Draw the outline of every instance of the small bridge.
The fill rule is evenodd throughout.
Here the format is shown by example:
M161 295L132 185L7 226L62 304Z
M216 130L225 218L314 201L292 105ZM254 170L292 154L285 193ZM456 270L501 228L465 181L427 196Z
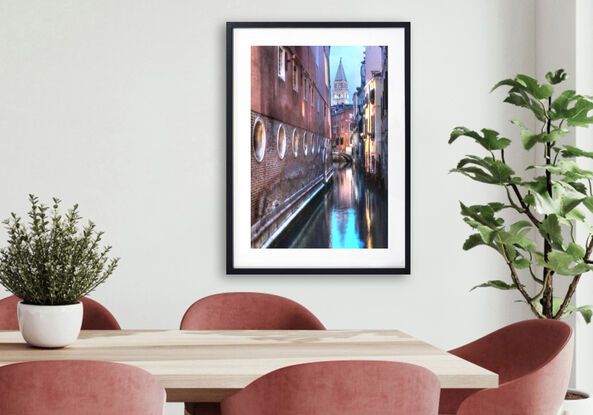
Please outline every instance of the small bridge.
M353 161L353 159L351 155L344 152L332 152L332 157L333 161L344 161L348 163L352 163Z

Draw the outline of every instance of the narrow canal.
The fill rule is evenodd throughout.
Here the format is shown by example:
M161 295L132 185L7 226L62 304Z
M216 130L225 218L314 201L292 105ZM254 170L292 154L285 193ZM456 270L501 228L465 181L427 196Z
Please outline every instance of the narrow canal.
M335 172L333 181L323 195L312 201L312 205L306 208L284 234L277 239L272 247L277 248L387 248L387 198L386 191L368 178L351 164L341 163L334 163Z

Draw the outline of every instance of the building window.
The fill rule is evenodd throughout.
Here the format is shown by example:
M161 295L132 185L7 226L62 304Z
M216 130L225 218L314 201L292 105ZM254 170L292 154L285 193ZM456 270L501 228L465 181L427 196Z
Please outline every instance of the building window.
M263 122L259 119L256 119L253 130L253 143L254 153L257 161L260 162L263 160L265 152L266 138L265 130Z
M307 85L307 78L305 75L303 78L303 87L304 97L304 101L307 101L308 99L308 93L309 89Z
M315 154L316 150L315 145L315 140L312 133L309 135L311 150L311 154Z
M308 153L308 149L309 147L307 137L307 133L304 133L303 146L303 153L305 157Z
M329 68L327 56L324 52L324 65L325 83L328 88L329 86Z
M299 84L298 79L298 67L295 60L294 62L293 60L293 79L292 77L293 90L298 92L298 88Z
M278 77L282 79L283 80L285 80L286 62L286 52L284 48L280 47L278 47Z
M292 140L292 144L294 156L295 158L298 157L298 151L299 139L299 135L297 129L294 129L293 134Z
M278 130L277 137L277 149L280 159L283 159L285 154L286 148L286 135L284 127L281 125Z

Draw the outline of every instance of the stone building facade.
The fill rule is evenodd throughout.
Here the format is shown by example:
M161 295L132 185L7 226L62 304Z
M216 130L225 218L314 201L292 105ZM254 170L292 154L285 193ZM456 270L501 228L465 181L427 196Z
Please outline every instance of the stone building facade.
M386 46L366 46L365 51L365 58L361 64L361 84L353 98L354 115L353 148L353 155L359 167L386 187L387 186L388 146L387 99L387 84L388 70L387 61L388 51Z
M331 118L329 68L329 47L289 46L258 46L251 49L251 248L268 248L295 217L324 187L333 174L331 155L330 126Z
M341 104L332 106L331 118L332 132L332 150L335 151L350 154L352 153L352 135L354 118L353 107L352 105Z

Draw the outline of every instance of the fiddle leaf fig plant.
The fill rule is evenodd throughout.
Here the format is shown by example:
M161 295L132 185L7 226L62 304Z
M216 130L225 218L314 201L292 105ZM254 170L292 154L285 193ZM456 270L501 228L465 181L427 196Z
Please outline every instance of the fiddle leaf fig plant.
M59 210L60 199L53 198L52 209L40 203L36 196L28 195L32 207L28 213L30 223L26 224L14 213L3 222L8 233L8 245L0 250L0 282L5 288L28 304L41 305L62 305L73 304L92 291L112 274L119 262L119 258L109 258L110 246L99 248L103 233L98 231L94 223L90 221L86 226L79 227L80 218L77 204L62 215Z
M504 88L508 91L504 102L526 109L535 117L537 127L533 130L519 120L510 121L518 128L522 146L527 151L541 154L541 163L523 167L522 171L510 165L505 156L511 141L494 130L485 128L477 132L464 127L456 127L450 134L450 144L462 137L472 139L484 150L485 155L469 155L460 160L452 171L466 176L475 181L501 187L505 190L506 200L468 206L460 202L462 219L475 231L464 243L463 249L468 250L480 246L490 247L502 256L508 268L510 279L489 281L475 287L490 287L503 290L517 290L537 317L557 319L578 311L589 324L593 313L592 306L576 307L570 303L582 275L593 269L593 223L587 220L586 213L593 212L593 171L583 169L578 163L578 159L593 158L593 152L589 152L567 143L566 137L571 127L588 127L592 123L593 97L580 95L569 89L558 91L558 85L568 78L565 71L560 69L545 76L547 82L540 84L536 79L522 74L498 82L492 89ZM553 283L559 278L569 279L568 289L559 294ZM576 226L581 226L588 232L584 240L576 240ZM536 234L543 239L543 247L536 244ZM516 221L517 215L507 215L508 211L518 212L520 219ZM526 284L529 279L535 283Z

